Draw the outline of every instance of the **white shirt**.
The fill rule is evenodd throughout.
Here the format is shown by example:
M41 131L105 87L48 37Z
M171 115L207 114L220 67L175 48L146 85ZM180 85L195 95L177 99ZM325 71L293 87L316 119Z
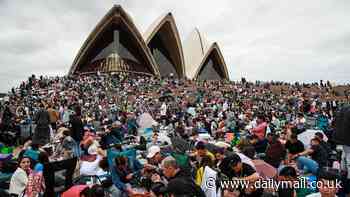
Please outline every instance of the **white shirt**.
M226 101L223 105L223 111L226 111L228 108L229 107L227 102Z
M14 173L11 178L10 183L9 193L12 194L16 194L18 195L22 194L25 189L28 182L28 177L25 171L21 168L17 168L15 172Z
M160 112L162 116L166 116L167 111L167 107L165 103L163 103L161 107Z
M205 194L205 196L210 197L217 197L218 195L217 196L216 186L216 182L217 172L210 168L211 167L206 166L204 170L203 176L201 184L201 188Z
M100 169L99 167L99 163L102 158L100 155L97 155L97 156L96 160L91 162L87 161L82 161L80 164L80 175L97 175L98 170Z

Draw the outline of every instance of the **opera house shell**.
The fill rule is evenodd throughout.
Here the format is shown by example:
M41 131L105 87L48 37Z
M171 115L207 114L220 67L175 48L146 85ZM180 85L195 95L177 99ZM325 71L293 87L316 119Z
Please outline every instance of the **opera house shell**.
M219 47L217 43L209 44L196 28L185 41L183 47L173 15L170 13L163 15L154 21L142 36L139 31L128 14L124 10L121 6L115 5L102 19L92 31L78 52L69 71L69 75L84 74L100 72L124 72L151 75L158 77L173 75L180 78L187 78L195 80L216 80L229 79L227 68Z

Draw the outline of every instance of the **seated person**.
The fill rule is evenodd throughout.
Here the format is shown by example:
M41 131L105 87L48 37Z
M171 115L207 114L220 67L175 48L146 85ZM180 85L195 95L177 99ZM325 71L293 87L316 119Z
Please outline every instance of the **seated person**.
M110 146L111 145L121 143L120 139L117 138L114 134L113 132L112 134L112 127L110 126L106 126L104 132L100 132L102 133L101 142L102 147L106 147L106 148ZM116 132L115 130L114 132Z
M33 161L38 161L39 156L40 152L39 149L39 145L37 144L32 144L28 149L24 150L23 155L26 156L30 157Z
M281 143L278 139L277 135L270 133L269 132L268 137L269 144L266 151L266 155L264 160L268 163L276 168L278 168L282 160L285 158L286 154L284 146Z
M104 188L113 196L118 196L119 192L119 191L114 184L113 184L111 175L109 170L109 166L108 162L107 157L103 157L99 162L99 165L98 163L99 168L96 173L96 174L99 178L103 187Z
M320 140L317 138L313 138L311 141L311 148L304 151L295 155L294 158L296 158L298 169L302 170L306 169L315 175L317 174L318 170L319 169L327 166L327 162L328 156L327 150L321 145L320 144ZM305 157L308 155L312 156L309 158Z
M294 186L298 185L294 183L299 182L301 185L303 180L299 178L298 177L297 172L295 168L290 166L284 166L279 173L277 180L280 181L288 182L288 185L284 187L281 187L277 189L277 192L279 196L293 197L296 196L304 196L309 194L313 192L312 191L310 188L306 187L294 187Z
M260 179L260 178L257 172L249 165L242 162L240 157L236 154L226 157L223 161L220 166L221 172L225 174L229 179L237 178L241 180L248 181L249 185L254 184L254 182ZM263 189L253 188L255 187L250 187L248 188L237 188L237 189L236 193L238 190L240 194L240 196L248 196L257 197L262 195L263 193Z
M161 165L164 176L168 179L168 183L166 184L162 181L159 174L154 174L152 177L153 186L152 184L152 191L156 196L163 195L185 196L198 197L204 197L205 195L201 188L197 185L191 176L189 176L180 169L176 161L172 156L167 156L169 157L164 158Z
M109 167L109 169L111 173L113 184L117 187L119 194L116 196L125 196L134 194L134 192L131 186L134 184L142 170L143 167L138 160L137 161L134 155L135 151L136 150L130 150L122 152L114 152L110 150L107 150L107 156Z
M147 158L149 163L158 167L160 167L161 161L165 158L165 154L161 151L160 147L155 145L156 146L152 146L148 148Z
M111 130L111 134L118 140L120 141L118 142L122 142L123 140L123 133L122 129L121 125L122 126L121 122L117 121L115 122L113 122L112 125Z
M161 145L161 142L159 140L159 136L158 132L153 132L152 138L150 139L152 139L150 143L146 145L148 146L147 147L157 146Z
M250 132L252 134L257 136L259 141L260 141L264 140L266 132L267 127L267 123L266 123L264 115L260 114L258 114L256 121L257 126L251 129Z
M130 183L130 185L133 181L137 181L134 179L137 178L137 175L138 177L141 169L142 169L142 165L137 161L139 160L130 161L133 163L129 163L128 157L124 156L120 156L115 159L116 167L116 172L122 182L126 184L126 183Z
M31 165L32 163L30 158L26 156L25 156L18 158L18 164L19 164L17 169L14 173L11 178L9 192L11 195L12 196L20 196L24 192L26 187L28 183L28 177L32 170L31 169Z
M285 147L288 153L288 159L290 159L295 155L304 151L305 150L304 145L301 141L297 139L297 135L293 133L288 140L285 145Z
M291 187L293 186L293 182L297 180L298 176L296 171L293 167L287 166L283 168L282 168L280 172L279 171L278 181L289 181L287 182L291 184L288 187L284 188L277 188L278 195L281 196L285 196L292 197L296 196L296 193L295 188Z
M264 138L260 140L257 135L253 135L249 137L248 136L249 142L252 146L253 145L257 154L263 154L261 153L265 154L268 144L268 142L266 138Z
M84 158L90 158L88 159L82 159L80 163L80 175L85 175L90 176L97 175L96 173L100 170L99 166L99 162L101 161L104 156L103 151L100 149L94 144L93 144L88 148L88 152L89 156Z
M66 191L62 193L61 197L70 197L74 196L85 197L93 197L102 196L100 197L106 196L105 190L102 186L98 185L94 185L91 187L90 187L87 185L75 185Z
M78 156L79 154L78 148L78 144L76 142L71 136L71 131L68 129L66 129L62 131L62 134L60 138L59 139L60 142L55 150L54 155L55 158L59 158L61 157L66 159Z
M324 140L324 136L322 132L316 132L315 134L315 138L318 138L320 141L320 145L324 147L326 149L328 153L331 153L332 151L330 144L328 143Z
M292 128L292 131L297 134L299 134L305 131L305 126L306 120L303 114L302 113L298 113L297 117L294 123L294 126L296 127Z
M324 168L320 170L320 172L318 176L318 181L323 184L320 184L321 187L318 188L319 192L308 195L305 197L322 197L324 196L335 197L339 188L341 186L336 184L341 183L340 180L340 178L337 170L333 169L328 169Z
M202 158L206 156L207 156L213 161L215 161L215 157L214 154L209 151L206 147L204 143L204 142L201 141L196 144L195 149L196 150L195 154L197 157L197 161L198 161Z

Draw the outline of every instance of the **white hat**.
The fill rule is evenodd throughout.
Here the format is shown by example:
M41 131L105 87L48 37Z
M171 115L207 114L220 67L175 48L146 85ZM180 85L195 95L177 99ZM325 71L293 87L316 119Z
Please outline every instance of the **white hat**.
M91 144L88 149L88 154L91 155L97 155L98 146L95 144Z
M158 146L151 146L148 150L147 158L153 158L156 154L156 153L160 152L160 147Z
M226 148L230 147L230 144L227 143L222 141L218 141L220 142L216 142L215 145L216 146L222 148Z

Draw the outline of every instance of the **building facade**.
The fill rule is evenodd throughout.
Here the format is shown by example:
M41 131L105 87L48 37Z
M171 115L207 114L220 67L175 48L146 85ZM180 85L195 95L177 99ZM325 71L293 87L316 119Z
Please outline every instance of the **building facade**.
M229 79L226 64L217 43L209 44L201 35L197 28L195 29L185 42L183 47L173 15L170 13L163 15L153 22L143 36L136 27L131 18L120 5L115 5L102 19L92 31L77 54L69 71L69 75L82 74L101 72L121 72L136 73L161 77L172 75L181 78L185 77L196 80L216 80Z

